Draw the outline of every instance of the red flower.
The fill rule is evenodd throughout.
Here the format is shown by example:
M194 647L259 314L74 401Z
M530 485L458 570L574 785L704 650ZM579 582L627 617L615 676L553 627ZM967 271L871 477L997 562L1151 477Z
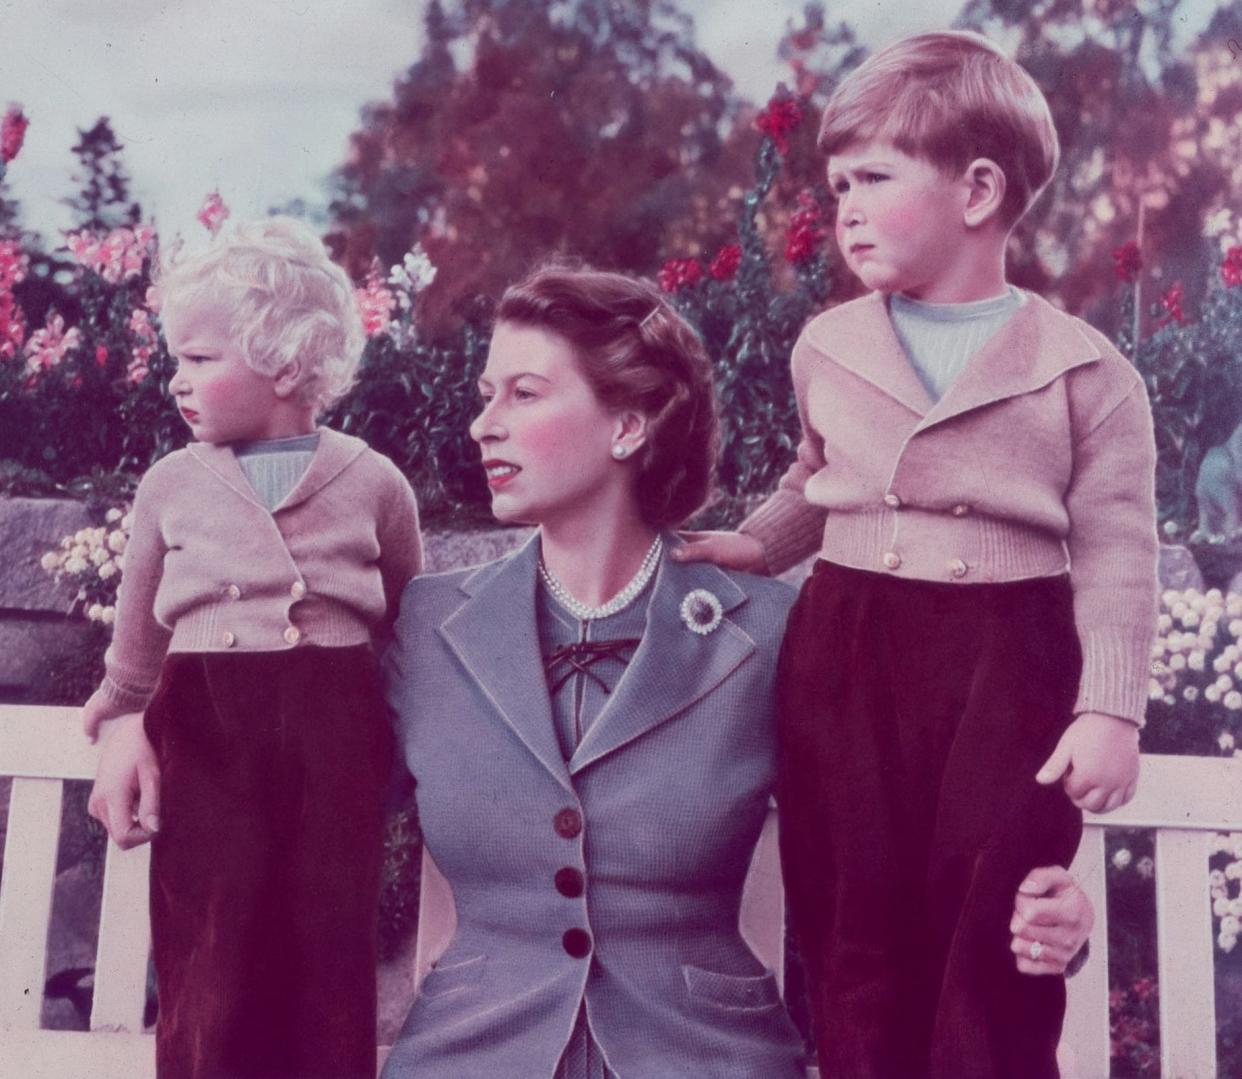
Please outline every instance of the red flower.
M97 345L95 352L95 357L97 365L102 368L106 365L109 354L107 348L103 345Z
M741 260L741 247L737 244L729 244L720 248L709 265L709 273L714 279L722 281L731 280L737 273Z
M0 160L7 163L15 159L21 150L29 122L18 105L11 105L0 123Z
M1230 247L1221 266L1221 276L1227 287L1231 287L1242 284L1242 245L1235 245Z
M1157 325L1162 327L1171 323L1185 324L1186 320L1182 305L1184 297L1184 288L1181 283L1176 283L1161 296L1160 303L1167 314L1158 319Z
M814 196L808 191L803 191L798 196L799 209L791 216L786 236L785 257L790 263L797 264L808 260L817 254L826 231L822 224L822 211Z
M798 126L802 119L802 112L796 100L786 92L778 93L756 117L755 125L764 135L772 139L781 155L789 151L788 134Z
M665 293L674 293L685 287L691 287L698 283L702 275L702 268L698 258L668 259L661 268L657 276L660 287Z
M1138 244L1134 241L1128 241L1112 252L1115 274L1119 280L1130 282L1135 281L1143 265L1142 257Z

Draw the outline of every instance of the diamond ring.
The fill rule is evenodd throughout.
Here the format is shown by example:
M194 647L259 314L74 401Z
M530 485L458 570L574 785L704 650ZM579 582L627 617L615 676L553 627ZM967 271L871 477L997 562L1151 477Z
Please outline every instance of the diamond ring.
M1030 946L1029 952L1031 960L1035 961L1039 961L1043 952L1043 944L1039 941L1033 941Z

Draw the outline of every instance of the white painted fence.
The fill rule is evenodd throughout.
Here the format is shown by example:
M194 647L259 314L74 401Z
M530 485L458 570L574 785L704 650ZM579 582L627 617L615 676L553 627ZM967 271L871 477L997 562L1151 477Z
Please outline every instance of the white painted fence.
M149 855L146 846L124 853L108 845L90 1033L45 1031L39 1028L63 782L93 777L99 751L81 738L77 709L0 705L0 775L14 777L0 890L0 1076L27 1079L144 1079L154 1075L152 1037L142 1032L149 939L146 884ZM1074 868L1098 911L1090 961L1070 983L1070 1008L1062 1054L1066 1076L1101 1079L1108 1073L1109 1045L1104 853L1104 827L1155 827L1162 1074L1177 1079L1207 1079L1216 1075L1212 927L1207 880L1208 840L1213 831L1242 831L1242 760L1145 756L1139 794L1131 805L1105 818L1092 818ZM765 963L782 973L783 908L774 816L768 822L748 880L742 915L742 932ZM450 939L455 923L450 890L426 858L416 966L419 979Z

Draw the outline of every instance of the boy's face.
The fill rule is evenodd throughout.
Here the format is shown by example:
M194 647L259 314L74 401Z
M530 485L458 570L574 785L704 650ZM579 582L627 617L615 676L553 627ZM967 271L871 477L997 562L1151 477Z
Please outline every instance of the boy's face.
M971 191L965 179L950 178L929 162L910 156L885 142L856 142L828 158L828 185L837 198L835 234L843 258L850 270L870 289L931 301L949 302L960 298L947 292L956 274L966 230L963 215Z
M249 366L234 341L229 313L226 307L206 301L169 313L166 323L168 346L178 364L168 390L198 441L208 443L260 440L281 437L287 400L276 392L276 378L258 373Z

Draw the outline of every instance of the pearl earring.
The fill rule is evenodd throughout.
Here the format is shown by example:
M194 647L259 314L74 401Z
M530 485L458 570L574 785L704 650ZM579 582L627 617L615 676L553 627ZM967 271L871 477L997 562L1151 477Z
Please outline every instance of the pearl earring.
M614 444L611 451L613 456L618 459L622 459L627 455L628 451L624 445L618 444Z

